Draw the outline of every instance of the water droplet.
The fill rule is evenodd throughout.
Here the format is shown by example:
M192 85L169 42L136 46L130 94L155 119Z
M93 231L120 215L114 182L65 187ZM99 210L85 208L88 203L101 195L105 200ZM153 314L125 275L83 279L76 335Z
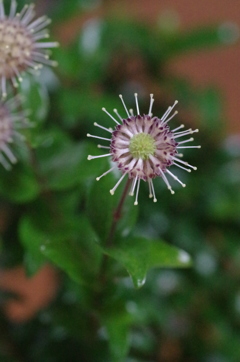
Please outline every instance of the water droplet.
M136 283L138 288L142 287L145 283L146 281L146 277L142 278L140 280L140 278L136 280Z
M45 245L41 245L40 247L40 251L42 251L42 252L46 250L46 246Z
M190 262L190 257L187 252L184 251L180 251L178 255L178 260L182 263L186 264Z

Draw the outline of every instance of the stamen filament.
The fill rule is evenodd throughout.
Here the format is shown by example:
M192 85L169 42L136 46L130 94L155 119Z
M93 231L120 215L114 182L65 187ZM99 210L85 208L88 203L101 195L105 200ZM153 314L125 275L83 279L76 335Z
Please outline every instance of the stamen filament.
M99 155L96 156L88 155L87 159L90 160L99 158L111 156L111 153L107 154Z
M150 94L150 103L148 115L151 116L152 116L152 108L154 101L153 94Z
M99 139L109 141L111 141L111 139L101 137L89 134L87 134L87 137L90 137Z
M120 94L119 96L121 100L126 112L128 117L130 117L130 115L127 108L123 99L123 96Z
M188 162L180 160L180 159L173 157L174 160L189 167L190 167L195 170L197 169L197 167L190 165Z
M131 189L129 193L130 196L134 196L134 192L136 184L138 177L139 176L136 176L133 181L132 184Z
M110 190L110 193L112 196L119 185L122 181L123 179L126 175L126 173L124 173L113 188L113 189Z
M178 114L178 111L175 111L169 118L164 121L164 124L168 123L168 122Z
M179 182L182 186L182 187L186 187L186 185L180 180L179 179L179 178L167 169L166 172L170 175L171 175L172 178Z
M101 175L96 178L97 182L98 181L103 177L112 171L114 171L112 170L116 167L114 165L113 167L109 169L109 170L105 172Z
M184 128L185 126L183 124L178 127L172 130L171 132L174 133L178 130Z
M137 188L136 192L136 196L135 200L134 205L138 205L138 197L139 193L140 183L141 179L139 177L138 179Z
M190 173L191 171L192 170L188 169L187 168L180 165L175 162L173 162L173 166L174 165Z
M97 147L103 149L110 149L110 146L105 146L98 144Z
M119 125L120 123L106 110L107 109L103 107L102 109L115 123Z
M159 166L159 168L160 172L164 181L166 184L168 189L170 190L171 194L174 194L175 193L172 189L170 185L168 180L167 179L167 178L164 173L161 169Z
M194 139L195 138L190 138L188 139L177 143L180 144L181 144L193 141Z
M139 107L138 100L138 94L136 93L134 94L136 105L137 115L140 115Z
M113 113L117 113L116 114L121 121L124 119L119 115L119 114L117 110L117 109L112 110L115 112ZM118 122L118 124L119 124L119 123Z
M94 122L94 126L96 126L110 133L112 133L112 131L108 129L103 126L100 125L96 122Z
M179 146L181 147L178 146L176 147L180 149L185 148L201 148L201 146Z

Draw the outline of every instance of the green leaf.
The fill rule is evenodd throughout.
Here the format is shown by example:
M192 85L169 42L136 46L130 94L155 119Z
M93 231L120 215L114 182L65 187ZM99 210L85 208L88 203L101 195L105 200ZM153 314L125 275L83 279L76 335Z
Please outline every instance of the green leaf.
M25 247L37 263L43 259L49 259L60 268L64 270L74 281L85 284L89 274L95 273L97 271L99 262L100 261L101 251L96 242L97 240L96 236L86 219L78 220L74 220L66 225L66 223L59 224L58 228L53 228L53 230L47 228L41 227L41 223L37 223L31 216L26 216L21 219L19 232L21 241Z
M0 194L2 194L2 197L7 198L12 201L19 203L27 202L33 200L39 195L40 189L38 182L34 173L32 169L26 165L18 163L13 166L12 170L7 172L1 169L0 174Z
M112 172L104 177L98 182L94 180L91 186L87 206L87 213L89 217L91 223L94 229L104 243L108 235L110 230L113 217L114 209L118 199L117 194L111 195L109 191L113 188L114 184L116 183L116 179ZM105 171L110 167L106 165ZM96 162L94 160L90 162ZM99 172L100 175L103 172ZM117 191L120 192L120 190Z
M52 129L50 132L46 132L45 137L42 138L41 146L36 151L41 173L44 179L46 186L54 190L60 190L67 189L80 184L84 180L96 174L99 164L101 168L101 161L97 163L91 162L87 160L88 153L97 153L98 151L96 147L92 143L82 142L77 144L73 142L64 134L57 130Z
M131 325L133 317L127 312L125 307L114 304L114 309L110 310L108 309L107 313L103 317L103 324L106 328L109 341L109 345L111 356L111 362L122 362L127 355L129 348L130 342L129 329Z
M48 113L49 105L49 100L47 90L43 83L37 78L29 74L25 74L22 81L20 85L21 89L20 88L21 93L24 97L24 101L23 105L25 109L29 109L30 113L29 118L33 125L41 123L45 120ZM34 129L31 129L31 133L34 133Z
M194 51L209 48L215 46L222 45L227 42L224 39L224 34L221 34L219 30L219 26L205 26L199 29L199 27L190 31L175 34L175 36L170 38L163 48L163 57L165 61L172 57L178 56L182 54L185 55L190 51ZM231 33L231 29L226 28L224 32ZM229 39L231 38L229 34ZM234 34L231 35L234 36Z
M144 285L146 278L147 271L151 268L156 267L166 267L170 268L181 267L189 267L191 264L189 255L184 251L159 240L151 240L141 237L130 237L120 241L116 247L109 248L105 248L104 252L122 264L126 269L130 275L136 288L138 288Z

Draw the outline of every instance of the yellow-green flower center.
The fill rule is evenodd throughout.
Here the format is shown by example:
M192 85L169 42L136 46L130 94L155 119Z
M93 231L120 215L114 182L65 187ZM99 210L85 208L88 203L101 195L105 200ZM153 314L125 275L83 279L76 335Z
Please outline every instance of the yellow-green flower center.
M135 158L140 158L144 160L148 159L150 155L153 155L156 149L155 142L154 138L150 135L145 133L140 133L135 135L131 138L129 148L131 155Z

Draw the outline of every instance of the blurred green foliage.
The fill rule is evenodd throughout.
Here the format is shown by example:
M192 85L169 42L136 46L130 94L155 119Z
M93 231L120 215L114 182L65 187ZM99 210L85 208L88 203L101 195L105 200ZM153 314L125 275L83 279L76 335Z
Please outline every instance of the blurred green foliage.
M18 150L20 160L9 173L0 168L0 213L7 216L2 226L0 263L2 268L10 268L23 262L28 276L32 276L47 262L59 269L61 285L56 299L32 320L22 324L10 323L2 313L0 320L0 361L62 362L73 361L115 362L162 361L238 362L240 358L239 340L240 336L239 241L240 234L239 149L230 139L224 140L221 96L216 88L196 89L186 79L180 79L166 71L168 62L178 56L216 46L221 46L224 42L218 26L210 26L183 32L174 27L168 31L124 18L100 17L91 18L91 8L99 5L97 1L59 1L50 9L54 27L79 13L90 18L82 25L71 44L61 46L53 53L59 65L55 72L45 68L40 78L25 77L20 90L25 97L25 107L31 109L30 122L35 126L25 131L30 148ZM195 114L201 133L197 138L203 149L186 152L186 159L199 169L190 175L180 171L175 171L188 186L181 190L174 184L177 193L172 197L160 179L155 182L158 203L153 203L148 198L147 188L142 184L138 207L134 206L132 198L126 200L122 218L118 224L113 245L109 246L106 241L111 229L113 214L124 187L119 188L114 197L109 194L118 177L110 174L97 183L94 179L108 168L106 159L87 161L88 154L98 154L96 143L87 140L86 133L93 131L95 121L109 127L108 119L100 108L114 109L120 102L116 95L122 92L127 103L133 105L133 93L138 90L142 109L147 109L152 86L167 96L156 98L154 114L161 116L170 102L177 98L180 102L178 124L184 122L181 110ZM0 299L3 304L9 296L3 291Z

